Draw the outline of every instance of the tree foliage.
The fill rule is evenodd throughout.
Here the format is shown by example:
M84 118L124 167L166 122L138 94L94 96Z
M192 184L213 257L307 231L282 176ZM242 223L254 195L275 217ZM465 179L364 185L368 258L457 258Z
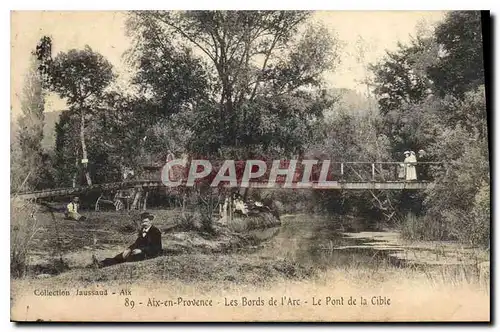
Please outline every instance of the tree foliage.
M54 161L56 166L55 170L55 178L58 185L62 187L67 187L81 184L80 173L80 166L81 147L77 139L79 134L78 121L78 116L70 111L67 110L62 112L55 127L56 138L54 156Z
M441 96L452 95L461 99L466 93L484 84L484 71L482 39L481 14L479 11L455 11L449 13L444 21L436 28L435 35L436 41L441 49L441 56L438 62L429 68L429 76L436 86L435 91Z
M128 94L108 89L114 78L112 66L105 58L88 47L60 53L52 59L52 38L44 37L40 41L23 91L21 129L19 136L20 152L15 159L18 167L17 182L30 166L45 165L49 156L42 153L40 143L43 133L44 89L51 90L67 101L68 109L63 112L56 127L56 148L52 158L56 186L79 185L83 183L119 181L124 167L138 168L145 164L162 164L170 151L177 156L186 153L199 157L243 159L306 157L336 161L354 161L377 162L402 160L401 151L425 149L428 161L446 161L445 167L431 167L434 181L424 194L366 191L362 192L318 191L303 196L318 202L330 212L356 214L393 221L395 215L424 208L424 213L407 219L419 227L406 227L417 238L454 239L473 244L488 245L489 226L490 174L480 14L476 12L450 12L432 33L420 33L406 45L400 44L381 61L371 67L373 81L366 75L367 98L362 104L357 97L337 104L337 98L325 91L322 78L325 71L333 70L339 59L339 42L325 27L312 23L310 11L149 11L128 13L127 30L133 42L126 57L136 70L132 82L138 93ZM349 175L355 181L372 172L358 169ZM370 83L378 102L378 109L370 102ZM377 176L391 179L395 175L377 169ZM363 48L360 43L357 62L364 62ZM89 166L82 169L81 159L89 159ZM30 188L44 186L39 183L27 183Z
M147 89L167 115L182 110L189 114L185 119L192 120L187 127L193 127L195 134L186 148L194 152L207 155L216 155L224 151L244 155L246 151L263 149L262 153L280 150L298 150L301 139L289 139L304 133L309 121L318 114L317 110L325 101L317 90L321 84L321 74L335 63L337 55L337 43L323 27L306 25L310 12L280 11L205 11L171 12L154 11L131 13L128 23L130 34L135 37L135 45L131 54L139 68L135 80L143 89ZM172 107L170 89L176 91L173 100L176 106ZM283 131L285 125L290 125L296 131ZM166 101L162 96L166 90L169 97ZM157 68L165 68L161 73ZM296 144L290 149L290 143Z
M425 150L429 160L445 162L444 167L432 168L435 183L426 191L424 199L425 217L418 222L426 227L413 227L417 238L457 239L472 244L488 245L489 232L489 209L483 210L488 205L490 181L487 120L480 16L480 12L450 12L435 30L433 35L424 39L418 38L408 46L400 45L398 51L388 54L388 58L373 67L377 94L386 133L391 138L392 152L395 156L404 149Z
M20 154L14 154L12 161L12 181L14 189L19 189L26 190L39 188L43 183L45 174L44 163L44 153L42 149L41 142L43 138L44 114L45 95L42 86L42 81L38 68L38 60L32 55L30 66L24 80L24 84L21 99L21 106L22 114L18 120L19 129L17 139L13 144L15 148L19 149ZM21 184L24 187L20 188Z
M88 167L88 151L85 132L86 128L86 121L90 121L92 116L97 110L102 97L106 88L114 78L111 63L100 54L93 51L88 45L82 50L73 49L66 52L61 52L53 60L50 53L51 51L51 39L47 37L43 37L39 44L44 46L37 49L39 58L42 63L41 70L47 71L46 83L50 90L55 92L62 98L66 100L70 112L78 115L78 121L77 117L68 115L67 120L79 122L79 134L81 158L84 172L88 186L92 184L91 176ZM61 134L62 126L60 126L57 133ZM74 164L73 158L66 163ZM66 137L60 139L59 142L69 139ZM64 169L72 168L69 166Z
M411 41L409 46L398 44L398 50L393 52L387 52L386 59L375 65L371 65L371 69L375 76L374 82L375 87L374 92L378 97L379 106L382 114L387 114L391 112L397 112L404 104L412 104L421 102L433 92L433 84L427 74L427 70L437 58L438 49L433 37L428 37L418 36Z
M80 108L88 108L88 112L92 111L91 107L98 103L105 89L110 83L114 77L111 63L100 54L92 50L88 45L82 50L73 49L66 52L60 52L53 60L50 68L51 84L51 88L54 92L58 93L61 98L65 98L70 106L76 106Z
M485 116L486 112L484 86L477 90L468 92L465 96L465 100L451 103L449 113L454 114L466 113L470 116L465 121L454 117L450 117L444 130L437 136L436 143L431 146L429 151L436 159L446 155L446 167L435 171L435 185L428 190L425 203L428 210L427 218L432 219L438 222L439 234L441 238L455 238L471 244L487 245L489 240L489 229L490 219L487 210L477 210L488 205L490 182L489 155Z

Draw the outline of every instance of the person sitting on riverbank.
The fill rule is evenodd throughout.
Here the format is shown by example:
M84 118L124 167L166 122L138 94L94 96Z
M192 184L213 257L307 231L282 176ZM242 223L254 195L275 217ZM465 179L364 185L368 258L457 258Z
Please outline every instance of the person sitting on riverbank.
M244 215L244 216L248 216L248 207L246 203L244 202L243 197L239 194L235 194L233 200L233 210L235 214Z
M78 211L79 209L79 197L75 196L72 201L67 205L65 213L65 218L77 221L82 221L86 219L84 216L80 215Z
M93 265L100 268L126 262L139 261L159 256L162 250L162 243L160 230L152 224L154 216L148 213L141 214L142 221L140 230L136 241L121 253L111 258L107 258L99 262L93 254Z

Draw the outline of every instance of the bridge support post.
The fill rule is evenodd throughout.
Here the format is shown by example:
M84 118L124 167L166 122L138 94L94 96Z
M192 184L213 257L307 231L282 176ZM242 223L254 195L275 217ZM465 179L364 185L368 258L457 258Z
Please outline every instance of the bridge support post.
M232 223L233 215L232 206L233 208L233 197L232 192L229 199L228 214L229 218L228 219L228 224Z
M149 194L149 190L147 190L146 189L145 194L143 201L143 210L146 210L147 208L147 201Z
M130 206L129 204L129 210L134 210L139 209L139 207L143 191L142 187L137 187L133 189L132 202Z

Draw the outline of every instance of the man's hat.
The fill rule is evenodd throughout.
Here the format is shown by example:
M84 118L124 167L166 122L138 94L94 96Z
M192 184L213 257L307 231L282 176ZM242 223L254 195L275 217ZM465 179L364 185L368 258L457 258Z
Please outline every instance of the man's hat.
M154 215L150 214L152 213L147 212L143 212L140 216L143 221L146 219L150 220L151 222L154 218Z

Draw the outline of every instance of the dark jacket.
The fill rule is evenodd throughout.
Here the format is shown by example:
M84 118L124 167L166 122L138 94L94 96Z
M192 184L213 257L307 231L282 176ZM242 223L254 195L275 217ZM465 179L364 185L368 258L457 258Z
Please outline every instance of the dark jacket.
M138 237L134 243L128 248L133 249L140 249L144 253L146 257L154 257L160 254L162 250L161 233L159 229L154 226L151 226L147 233L143 237L143 231L139 231Z

